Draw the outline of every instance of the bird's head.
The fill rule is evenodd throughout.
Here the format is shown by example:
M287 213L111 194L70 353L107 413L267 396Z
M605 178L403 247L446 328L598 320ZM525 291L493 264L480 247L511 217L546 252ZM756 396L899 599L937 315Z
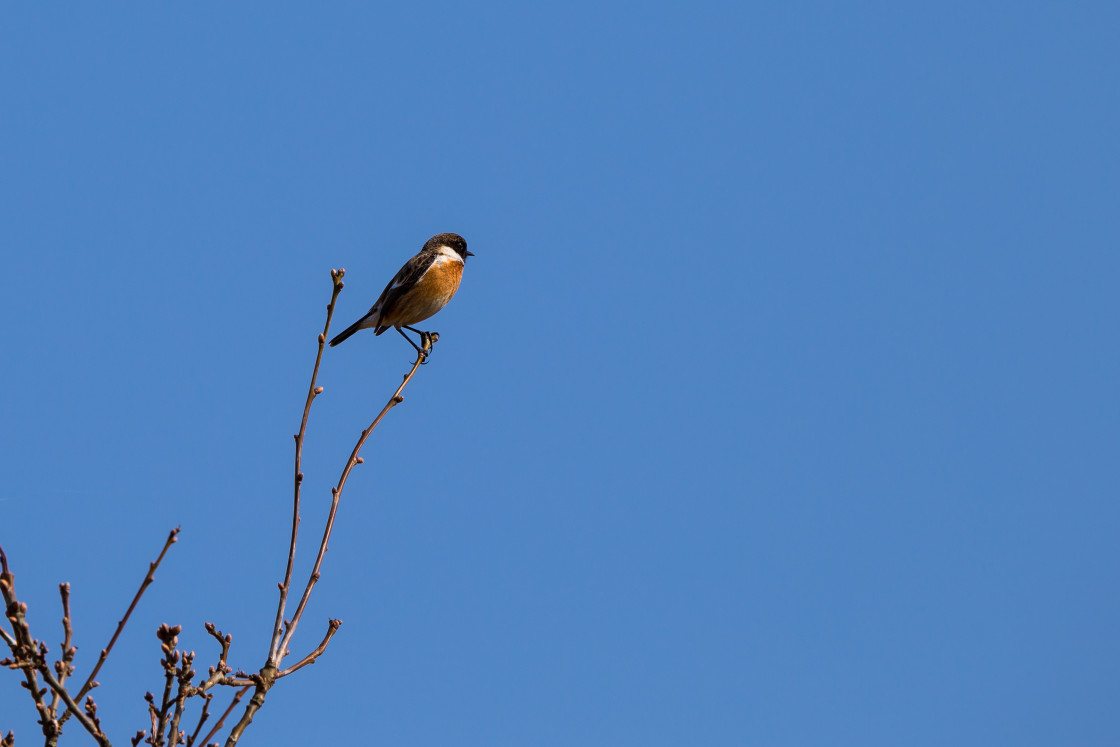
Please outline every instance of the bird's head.
M457 234L453 233L442 233L434 236L427 241L424 247L425 250L433 250L437 251L442 247L446 247L457 253L465 262L465 258L474 254L467 250L467 244L464 238Z

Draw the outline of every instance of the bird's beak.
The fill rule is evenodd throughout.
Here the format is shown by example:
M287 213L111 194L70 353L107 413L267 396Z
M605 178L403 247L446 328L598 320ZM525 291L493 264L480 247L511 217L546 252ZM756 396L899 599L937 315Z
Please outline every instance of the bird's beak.
M469 250L465 252L465 256L475 256L473 252L472 254Z

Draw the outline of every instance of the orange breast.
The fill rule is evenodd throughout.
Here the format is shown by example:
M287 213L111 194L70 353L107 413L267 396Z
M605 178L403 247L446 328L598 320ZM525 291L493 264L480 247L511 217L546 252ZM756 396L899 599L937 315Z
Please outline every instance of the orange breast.
M443 308L455 294L459 286L463 270L463 263L451 260L437 261L427 271L413 289L400 299L395 308L390 310L391 318L382 318L381 325L413 325L432 316Z

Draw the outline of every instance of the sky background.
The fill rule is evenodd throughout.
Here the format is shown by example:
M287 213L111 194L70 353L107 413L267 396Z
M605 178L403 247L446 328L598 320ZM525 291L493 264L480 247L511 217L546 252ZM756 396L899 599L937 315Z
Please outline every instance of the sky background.
M100 677L97 697L107 734L119 745L148 724L142 694L161 688L157 624L179 624L200 673L217 658L204 620L233 635L230 664L253 671L263 663L288 544L293 448L334 267L347 268L334 331L362 315L397 269L435 232L461 232L473 252L458 297L426 326L442 333L434 355L369 442L345 492L321 580L292 647L292 662L317 644L330 616L345 622L321 660L275 687L241 744L528 745L1113 745L1120 741L1120 503L1117 499L1120 238L1120 13L1112 3L346 3L6 4L0 12L0 312L3 320L0 533L35 633L58 652L58 581L72 582L78 675L83 680L172 526L183 530ZM296 585L306 579L336 479L354 442L408 369L412 351L398 336L362 334L325 354L304 453L305 491ZM30 701L11 672L0 672L0 727L23 745L39 743ZM92 743L71 720L62 745Z

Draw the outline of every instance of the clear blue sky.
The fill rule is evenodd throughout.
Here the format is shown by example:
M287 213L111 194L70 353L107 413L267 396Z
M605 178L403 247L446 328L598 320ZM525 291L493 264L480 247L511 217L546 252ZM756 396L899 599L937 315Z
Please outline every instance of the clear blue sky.
M184 528L96 691L107 730L118 744L146 725L143 691L159 689L157 624L178 623L203 672L216 656L204 620L232 634L234 667L261 666L287 546L292 448L334 266L348 270L335 330L363 314L397 268L434 232L461 232L473 251L459 296L427 326L443 334L433 358L371 441L347 488L322 579L292 653L297 657L318 642L329 616L345 620L324 659L272 691L244 744L527 745L1113 745L1120 741L1120 503L1117 499L1120 238L1120 13L1109 3L562 3L244 3L6 6L0 12L0 308L4 328L0 533L37 632L58 647L57 581L72 581L79 673L87 672L170 527ZM406 371L411 351L396 335L364 335L326 353L308 435L301 573L306 575L333 484L355 439ZM0 677L0 729L37 744L30 703L10 673ZM88 743L72 721L63 744Z

